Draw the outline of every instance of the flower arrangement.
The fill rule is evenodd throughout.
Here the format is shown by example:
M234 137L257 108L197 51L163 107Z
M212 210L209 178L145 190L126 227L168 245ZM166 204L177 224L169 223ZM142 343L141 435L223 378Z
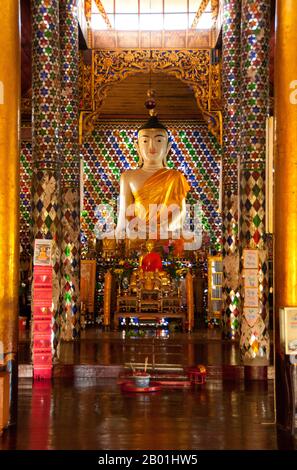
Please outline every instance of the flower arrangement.
M126 277L130 278L131 275L133 270L138 267L138 261L135 259L129 258L131 259L123 259L119 260L119 262L113 266L112 270L114 274L116 274L121 277Z
M188 268L184 266L184 265L181 261L174 259L170 260L167 260L169 261L165 264L163 269L169 274L171 278L175 279L179 279L185 275L187 274Z

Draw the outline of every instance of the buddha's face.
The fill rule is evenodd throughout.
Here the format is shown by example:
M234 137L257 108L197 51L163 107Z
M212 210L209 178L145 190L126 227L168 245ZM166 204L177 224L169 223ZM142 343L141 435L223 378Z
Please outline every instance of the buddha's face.
M167 155L171 146L171 145L168 141L168 135L165 129L144 129L139 131L138 138L138 142L135 147L145 163L154 164L158 164L162 165L163 160Z

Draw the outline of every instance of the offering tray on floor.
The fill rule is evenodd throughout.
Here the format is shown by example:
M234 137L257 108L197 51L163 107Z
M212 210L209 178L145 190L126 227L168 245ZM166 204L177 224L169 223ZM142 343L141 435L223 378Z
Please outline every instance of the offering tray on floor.
M159 382L155 382L151 381L149 386L147 387L136 387L134 381L125 381L121 383L121 388L122 392L140 392L144 393L151 392L156 392L161 390L161 385Z

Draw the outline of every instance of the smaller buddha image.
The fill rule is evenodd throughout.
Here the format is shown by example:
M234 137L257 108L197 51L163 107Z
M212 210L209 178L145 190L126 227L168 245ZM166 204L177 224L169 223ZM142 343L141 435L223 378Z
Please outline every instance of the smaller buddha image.
M140 266L145 272L160 271L162 270L162 259L159 253L153 251L154 247L154 242L150 241L146 242L147 253L143 256L141 256L140 261Z
M51 254L52 244L51 240L36 240L35 242L34 255L34 264L36 265L43 266L47 266L51 265Z
M43 260L47 260L48 258L48 256L47 251L45 246L41 246L40 249L39 253L37 257L37 259L41 261Z

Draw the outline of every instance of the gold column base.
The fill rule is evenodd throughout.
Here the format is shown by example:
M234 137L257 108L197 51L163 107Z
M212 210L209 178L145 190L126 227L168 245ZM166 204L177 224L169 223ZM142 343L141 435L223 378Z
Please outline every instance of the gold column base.
M12 0L1 3L1 11L2 15L0 33L0 42L4 51L0 54L0 190L0 335L0 366L9 370L9 413L8 424L15 422L16 401L15 396L17 392L17 351L18 327L19 277L19 166L19 139L20 83L20 42L19 19L19 0ZM6 404L7 394L2 387L0 393L0 401Z

